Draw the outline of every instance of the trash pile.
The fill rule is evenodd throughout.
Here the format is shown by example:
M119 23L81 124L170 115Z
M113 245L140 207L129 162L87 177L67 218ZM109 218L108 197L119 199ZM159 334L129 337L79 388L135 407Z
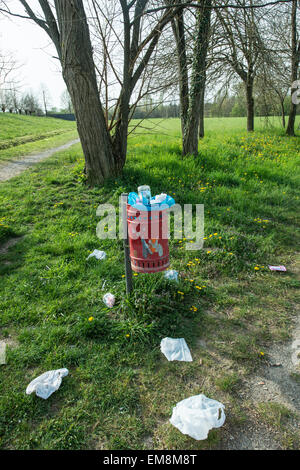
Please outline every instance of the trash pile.
M146 210L150 211L154 209L157 210L163 209L167 207L170 207L175 204L175 200L170 196L164 193L151 197L150 186L145 185L138 187L138 194L134 192L130 192L128 196L128 204L136 209L142 210Z

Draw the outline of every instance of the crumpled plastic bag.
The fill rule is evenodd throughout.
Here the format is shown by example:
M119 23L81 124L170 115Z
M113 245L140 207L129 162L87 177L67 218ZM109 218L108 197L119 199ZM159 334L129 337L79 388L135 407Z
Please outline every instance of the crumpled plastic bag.
M61 386L62 378L67 375L68 375L69 371L65 368L60 369L48 371L41 375L35 379L27 386L26 391L27 396L35 391L36 395L44 399L46 399Z
M163 193L162 193L159 195L154 196L150 201L150 204L160 204L166 200L167 198L167 194Z
M107 255L106 256L106 252L99 250L95 249L86 259L88 260L91 257L95 257L99 260L103 260L105 259Z
M113 294L109 293L108 293L103 296L103 301L106 305L107 307L112 308L114 306L115 302L115 296Z
M164 274L164 276L167 280L171 280L178 281L178 272L175 270L166 270Z
M186 434L197 440L203 440L207 438L208 433L211 429L220 427L224 424L226 416L224 411L225 407L223 404L215 400L208 398L205 395L201 394L190 397L179 402L177 404L173 409L172 416L169 421L180 431L184 434Z
M160 345L161 351L166 357L170 361L178 360L179 361L185 361L189 362L193 361L190 351L184 338L171 338L165 337L167 338L162 339Z

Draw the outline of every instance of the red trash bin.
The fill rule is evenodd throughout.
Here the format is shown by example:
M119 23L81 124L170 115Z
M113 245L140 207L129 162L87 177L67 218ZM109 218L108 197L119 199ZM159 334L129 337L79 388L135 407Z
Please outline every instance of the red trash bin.
M131 265L133 271L143 273L152 273L162 271L168 268L170 264L169 257L169 248L167 235L168 221L168 208L159 209L154 207L148 211L138 210L127 203L127 218Z

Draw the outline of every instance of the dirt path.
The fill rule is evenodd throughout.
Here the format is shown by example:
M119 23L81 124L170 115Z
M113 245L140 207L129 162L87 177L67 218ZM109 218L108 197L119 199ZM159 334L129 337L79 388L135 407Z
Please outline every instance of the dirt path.
M33 154L16 158L18 159L5 160L5 162L0 162L0 182L8 180L13 177L18 175L35 164L51 156L55 153L66 149L79 142L79 139L75 139L61 146L49 149L38 154Z
M266 351L268 359L256 374L244 381L241 392L239 394L245 406L254 412L249 414L251 417L251 421L246 421L244 425L233 431L226 432L221 446L222 449L235 450L278 450L286 448L286 444L283 440L285 432L294 433L299 432L300 420L300 382L292 376L297 373L299 378L300 368L300 314L299 309L295 308L292 328L291 339L287 342L278 343L273 345L270 349ZM261 422L260 416L254 411L257 403L272 404L276 404L284 407L291 412L292 417L289 421L288 428L277 427L271 424L267 426ZM300 271L299 267L299 263L291 269L295 273L298 279Z

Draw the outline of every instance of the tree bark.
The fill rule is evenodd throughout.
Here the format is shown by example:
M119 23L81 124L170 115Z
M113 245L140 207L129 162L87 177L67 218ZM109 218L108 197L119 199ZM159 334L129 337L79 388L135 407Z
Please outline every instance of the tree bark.
M178 61L179 83L180 107L181 125L182 133L183 137L186 125L188 116L189 102L188 70L187 64L186 43L185 38L184 23L183 10L181 10L176 16L172 23L173 33L176 41L177 55Z
M292 64L291 79L293 84L297 80L298 74L298 70L300 59L300 40L297 48L297 0L293 0L292 7L291 29L292 43L292 55L291 60ZM291 105L286 133L287 135L291 136L295 136L294 126L295 128L295 120L296 116L297 104L292 102L292 96L296 89L292 88L291 91Z
M188 117L183 138L183 156L190 154L197 155L198 153L198 137L200 117L200 104L204 92L206 73L206 61L209 37L210 26L211 8L212 0L202 0L203 9L198 9L197 16L197 33L194 50L193 59L192 77L191 81L189 107Z
M248 80L245 84L246 89L246 93L247 113L247 131L250 132L254 131L254 108L253 87L253 82L252 80Z
M205 102L204 104L205 90L205 84L202 91L202 93L200 102L200 106L199 123L199 138L203 138L204 136L204 108Z
M285 115L284 100L284 99L280 101L281 107L282 123L283 128L285 129L286 124Z

